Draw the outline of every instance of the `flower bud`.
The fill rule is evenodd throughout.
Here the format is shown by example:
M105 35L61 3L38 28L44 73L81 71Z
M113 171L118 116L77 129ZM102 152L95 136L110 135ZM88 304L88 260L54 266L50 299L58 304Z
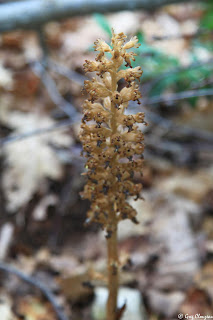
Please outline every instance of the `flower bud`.
M126 50L135 47L133 48L138 48L141 44L138 43L138 38L135 36L131 38L129 42L126 43L123 48Z

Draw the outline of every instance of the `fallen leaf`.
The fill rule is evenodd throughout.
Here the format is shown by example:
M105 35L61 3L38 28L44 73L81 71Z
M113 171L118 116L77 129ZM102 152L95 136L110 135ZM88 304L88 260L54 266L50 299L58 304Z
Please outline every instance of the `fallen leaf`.
M32 196L37 190L46 177L54 179L52 180L57 180L61 178L63 173L63 167L56 153L53 149L51 145L67 147L72 143L71 137L65 133L57 131L53 133L48 133L34 136L29 139L6 145L4 148L3 153L6 159L8 165L3 175L3 187L7 202L7 208L11 213L18 209L30 200ZM12 112L8 122L11 127L15 128L14 135L18 135L28 131L33 131L38 129L47 128L53 125L54 121L50 117L38 115L33 113L29 114L18 112Z
M151 289L147 291L147 293L148 303L152 310L165 316L170 318L176 314L180 306L183 302L185 297L184 293L180 291L175 291L167 293L159 291L154 289Z
M12 309L10 298L1 293L0 310L0 312L1 320L18 320L13 313L11 309Z
M13 85L13 79L12 72L8 69L3 66L1 62L0 65L0 89L1 87L3 88L7 90L8 90L12 89Z
M30 297L25 297L21 299L21 300L18 304L18 312L19 314L24 316L25 319L30 320L56 320L55 314L52 310L52 308L49 303L42 302L38 299Z
M208 294L211 299L211 300L213 304L213 262L211 261L209 262L207 262L198 273L195 278L196 283L199 288L205 290Z
M178 195L192 200L197 203L200 203L207 194L212 187L213 175L213 168L208 168L206 169L201 169L193 173L193 176L188 170L175 170L173 174L166 178L162 181L156 181L155 185L165 192L172 192Z
M83 265L81 268L79 267L75 274L70 275L64 277L59 280L59 284L63 293L66 297L68 299L73 301L71 302L76 302L89 296L93 293L93 289L87 286L84 286L83 283L87 283L90 279L89 273L88 272Z
M195 288L193 288L188 291L187 296L185 300L180 308L180 312L184 314L194 315L199 314L203 316L208 314L211 315L212 313L212 309L208 300L208 298L205 292L205 291ZM195 318L199 320L204 319L199 317L197 317Z

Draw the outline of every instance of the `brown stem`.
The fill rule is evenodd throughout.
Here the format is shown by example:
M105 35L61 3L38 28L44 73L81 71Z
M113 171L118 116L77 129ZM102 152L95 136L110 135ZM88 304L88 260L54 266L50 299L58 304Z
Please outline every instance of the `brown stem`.
M109 291L107 306L107 320L116 320L117 300L119 281L118 255L117 232L117 221L116 212L114 208L114 204L112 204L112 210L109 216L110 233L107 240L108 262L108 293ZM115 106L112 102L111 107L111 115L110 124L113 136L117 131L117 123ZM112 81L112 92L116 91L117 87L116 76L116 70L111 73ZM113 156L112 163L112 167L116 162L116 155ZM113 188L115 184L115 180L113 184Z
M108 290L109 292L107 306L107 320L116 320L117 300L118 289L119 281L118 257L117 242L117 225L115 212L112 212L112 218L114 225L114 229L112 230L112 234L109 235L111 236L107 239L108 261Z

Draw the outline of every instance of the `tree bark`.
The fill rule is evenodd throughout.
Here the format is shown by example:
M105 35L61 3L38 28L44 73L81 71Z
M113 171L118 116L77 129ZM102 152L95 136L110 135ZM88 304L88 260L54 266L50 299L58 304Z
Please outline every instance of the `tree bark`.
M151 10L164 5L183 2L191 2L194 0L90 0L26 0L14 2L0 4L0 32L10 31L17 29L33 29L52 20L57 20L74 16L81 15L90 14L95 12L104 13L125 10L131 10L140 9Z

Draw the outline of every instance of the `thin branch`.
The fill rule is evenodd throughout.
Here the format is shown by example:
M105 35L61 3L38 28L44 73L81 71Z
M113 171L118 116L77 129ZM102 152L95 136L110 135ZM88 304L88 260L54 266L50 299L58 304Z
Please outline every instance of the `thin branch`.
M3 4L0 5L0 32L8 31L22 28L27 29L37 28L39 26L52 20L56 20L74 16L90 14L96 12L104 13L125 10L130 10L143 9L152 10L158 7L174 3L185 2L194 2L194 0L128 0L90 0L92 1L84 0L43 0L30 0L26 1L21 1Z
M142 103L145 105L151 105L159 103L170 103L175 101L187 99L195 97L212 96L213 96L213 88L210 88L210 89L192 90L180 92L179 93L169 94L157 96L152 97L143 99Z
M41 61L35 61L30 63L32 69L35 74L40 78L41 78L42 82L46 89L51 99L56 106L60 109L71 119L72 119L76 118L77 114L77 112L74 106L63 98L59 92L58 90L55 82L49 74L47 70L48 58L48 48L46 42L46 41L42 27L39 27L37 31L39 38L40 45L42 50L42 54Z
M58 130L62 130L73 125L74 121L70 119L68 120L61 121L53 125L46 128L39 129L30 131L28 131L25 133L18 135L11 135L5 138L1 138L0 141L0 147L4 147L5 145L20 141L26 139L34 137L40 135L45 134ZM77 120L80 120L80 116L79 114L79 119Z
M207 86L212 85L213 83L213 78L211 75L211 77L203 79L202 79L196 83L192 86L191 86L193 90L195 89L199 89L204 87Z
M50 290L43 284L33 277L27 275L15 268L9 265L2 263L0 263L0 270L1 270L5 272L11 273L15 275L24 281L33 286L39 289L51 304L59 320L68 320L68 317L62 312L61 308L56 301L54 296Z
M212 134L206 131L202 130L195 129L185 126L180 126L176 124L172 121L162 117L157 113L146 110L146 114L150 119L154 123L168 130L175 130L175 132L179 131L179 134L190 135L196 137L194 138L202 139L208 142L213 143L213 138ZM9 143L13 143L21 140L50 132L52 132L56 130L63 129L70 126L75 122L80 120L80 114L76 114L74 118L67 120L59 122L49 127L35 130L26 132L26 133L14 136L14 135L4 138L0 139L0 148L6 145ZM158 103L159 101L164 102L173 101L177 101L177 94L179 98L188 98L188 96L183 93L176 94L170 95L166 97L161 96L150 98L145 99L144 105L152 104L150 100L154 98L154 103ZM136 107L134 103L131 103L129 110L135 110ZM213 95L213 89L204 89L207 90L211 90L211 95ZM170 100L172 96L173 99L175 95L175 100ZM200 90L203 95L204 90Z
M213 144L213 135L209 132L203 130L195 129L191 128L187 126L181 126L168 119L162 117L158 114L152 111L146 110L146 114L149 120L153 123L163 128L168 132L173 131L180 136L190 136L196 139L205 141L209 143ZM34 137L40 135L45 134L59 130L63 130L73 125L73 120L67 120L61 121L49 127L35 130L29 131L23 134L17 135L12 135L8 137L0 139L0 147L3 147L9 144L17 142L25 139ZM135 110L135 107L132 103L129 110ZM79 115L78 121L80 121L81 116Z
M84 84L84 82L87 78L79 73L76 72L67 68L66 66L59 64L54 61L50 59L48 59L47 63L48 65L51 69L52 70L57 73L64 76L68 79L75 82L76 83L81 86L85 85Z
M209 132L204 130L194 129L187 126L175 124L174 122L168 119L162 117L158 114L157 113L146 110L146 114L147 116L151 121L151 122L156 124L160 126L168 131L172 131L176 132L177 135L181 136L185 135L186 136L190 136L196 139L205 141L212 144L213 142L213 134Z
M54 81L40 62L34 62L31 66L34 73L39 77L40 77L51 99L57 107L59 107L68 117L72 119L76 117L77 113L74 106L63 98L59 92L56 85Z
M30 64L32 69L37 76L40 77L50 97L56 106L62 110L69 118L69 120L62 121L46 128L38 129L34 130L18 135L11 135L8 137L0 139L0 147L4 147L6 144L18 141L35 136L43 134L67 127L80 120L80 114L76 111L75 107L64 99L59 92L56 85L54 81L48 73L46 69L47 64L48 60L48 50L42 28L39 28L38 32L39 38L40 43L42 51L42 55L41 62L36 61Z

